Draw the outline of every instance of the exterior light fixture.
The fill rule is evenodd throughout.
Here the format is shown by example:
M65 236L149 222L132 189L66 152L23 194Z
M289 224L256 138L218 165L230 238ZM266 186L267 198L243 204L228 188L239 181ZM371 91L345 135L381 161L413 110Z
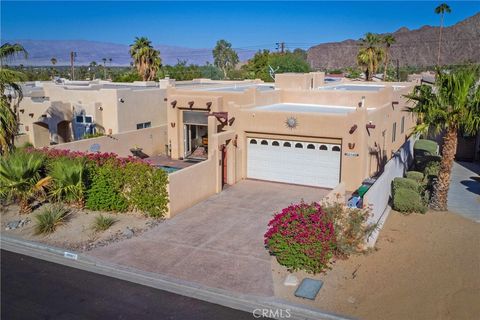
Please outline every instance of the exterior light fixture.
M356 130L357 129L357 125L356 124L352 126L349 131L349 134L353 134Z
M101 105L98 109L98 110L103 111L103 107Z
M19 111L23 114L25 111L25 109L20 109Z
M175 128L176 123L175 122L171 122L170 124L172 128Z
M171 103L172 108L175 108L177 103L177 100L173 100Z
M168 98L164 98L165 103L167 100L168 102Z
M355 148L355 143L348 143L348 148L351 150Z
M29 116L33 118L34 114L35 113L29 113Z
M189 101L188 104L190 109L193 107L194 103L194 101Z
M124 103L125 101L122 97L121 99L120 97L119 102Z
M206 103L207 109L209 112L211 110L212 102L208 102Z

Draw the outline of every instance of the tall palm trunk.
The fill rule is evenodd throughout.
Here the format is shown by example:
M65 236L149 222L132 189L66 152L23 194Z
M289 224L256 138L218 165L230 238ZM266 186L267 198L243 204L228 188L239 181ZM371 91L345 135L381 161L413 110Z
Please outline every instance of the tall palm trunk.
M441 21L439 33L439 40L438 51L437 62L437 66L440 66L441 48L442 37L443 21L443 16L444 18L443 12L441 16Z
M443 139L444 144L443 145L442 157L439 174L435 185L434 192L431 205L432 209L440 211L447 211L447 204L448 194L450 183L450 179L454 158L456 153L457 145L457 128L449 128L446 133Z
M383 81L386 81L387 71L389 56L389 50L387 47L387 50L385 52L385 57L384 68L383 77Z

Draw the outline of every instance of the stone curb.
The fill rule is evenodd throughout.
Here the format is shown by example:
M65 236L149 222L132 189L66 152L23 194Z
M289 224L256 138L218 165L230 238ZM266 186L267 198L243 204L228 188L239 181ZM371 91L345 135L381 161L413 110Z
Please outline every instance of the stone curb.
M255 310L261 309L278 310L289 310L290 319L319 320L346 320L353 319L301 305L274 298L241 294L220 289L212 288L159 274L147 272L132 268L108 263L92 257L43 244L29 241L10 236L1 235L0 245L1 249L64 265L91 272L139 284L212 303L251 313Z

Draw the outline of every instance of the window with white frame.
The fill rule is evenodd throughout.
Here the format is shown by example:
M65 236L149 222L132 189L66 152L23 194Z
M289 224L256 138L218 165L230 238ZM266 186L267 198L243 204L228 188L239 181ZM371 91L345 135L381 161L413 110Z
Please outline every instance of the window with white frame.
M137 130L146 128L150 128L151 126L151 122L146 122L144 123L139 123L136 125L137 129Z

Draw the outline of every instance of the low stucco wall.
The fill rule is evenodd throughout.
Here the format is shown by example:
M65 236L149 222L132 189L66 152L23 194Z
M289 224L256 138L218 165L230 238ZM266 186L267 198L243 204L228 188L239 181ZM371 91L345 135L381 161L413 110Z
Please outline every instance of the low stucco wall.
M372 210L372 214L367 223L370 224L377 224L377 228L371 233L367 239L367 246L372 247L374 246L385 221L387 219L389 212L389 202L391 195L391 184L394 178L403 176L413 161L413 146L417 138L416 136L411 136L398 151L396 155L385 165L383 172L364 196L364 204L369 206Z
M167 214L167 218L171 218L182 211L215 194L217 190L217 167L215 158L211 158L195 165L180 170L169 175L169 183L168 187L169 199L169 211Z
M325 196L322 200L322 202L329 203L339 202L340 203L345 203L345 195L346 191L345 187L345 183L341 182Z
M167 125L126 132L102 137L81 140L52 146L49 148L56 149L86 152L90 152L93 150L100 152L114 153L124 157L133 155L131 154L130 149L135 147L142 148L145 154L150 155L165 154L165 146L167 143ZM91 147L95 145L93 149Z

